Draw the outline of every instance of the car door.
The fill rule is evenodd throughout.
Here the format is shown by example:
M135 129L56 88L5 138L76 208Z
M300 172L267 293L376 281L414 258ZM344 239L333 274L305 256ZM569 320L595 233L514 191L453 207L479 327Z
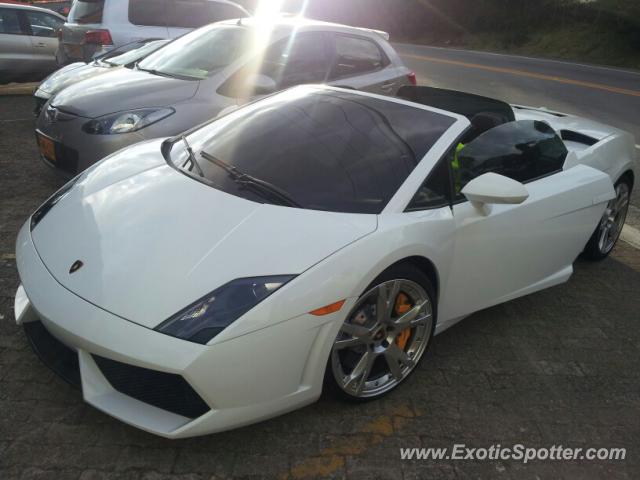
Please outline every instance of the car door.
M28 10L22 10L30 32L30 40L32 47L34 61L37 65L39 70L46 71L52 70L56 68L56 61L55 56L58 45L58 33L64 22L61 18L44 12Z
M607 202L614 194L610 178L603 172L581 165L566 170L562 169L567 152L563 142L547 123L535 121L517 121L503 124L484 133L460 150L450 164L453 178L454 197L453 214L455 229L453 252L448 278L443 286L440 307L442 319L454 319L484 308L566 281L572 272L572 264L584 247L600 218ZM479 204L468 201L462 193L466 184L488 172L499 174L524 184L530 197L518 204Z
M331 65L326 42L326 32L304 32L278 40L235 71L217 90L219 94L231 98L237 99L239 104L274 91L261 92L246 80L256 76L262 76L268 78L275 86L275 90L281 90L297 85L326 83Z
M0 83L13 79L16 74L27 71L31 68L32 54L32 48L30 40L23 23L20 20L19 10L2 6L0 9Z
M388 68L391 64L390 60L376 42L366 37L337 33L330 33L331 44L330 53L332 65L328 81L332 85L351 88L386 95L395 95L397 90L405 83L401 83L394 73L390 73Z

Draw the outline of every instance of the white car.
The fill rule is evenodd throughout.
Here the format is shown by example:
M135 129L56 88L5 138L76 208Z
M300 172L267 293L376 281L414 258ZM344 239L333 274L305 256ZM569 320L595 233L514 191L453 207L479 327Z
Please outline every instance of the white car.
M143 142L118 152L78 176L45 202L22 227L17 242L17 263L21 281L15 300L15 315L44 362L80 388L87 403L136 427L170 438L208 434L256 422L317 401L324 386L351 400L375 399L395 388L414 370L433 336L475 311L569 280L575 258L582 252L599 259L610 252L622 226L633 182L633 140L628 133L588 120L506 104L479 97L419 87L405 87L402 93L415 102L333 87L303 86L284 91L240 108L180 136ZM448 105L459 113L414 102Z
M56 56L60 65L80 61L87 61L112 49L131 42L147 38L176 38L196 28L223 20L247 17L251 15L244 8L236 3L225 0L75 0L67 20L62 27L60 45Z

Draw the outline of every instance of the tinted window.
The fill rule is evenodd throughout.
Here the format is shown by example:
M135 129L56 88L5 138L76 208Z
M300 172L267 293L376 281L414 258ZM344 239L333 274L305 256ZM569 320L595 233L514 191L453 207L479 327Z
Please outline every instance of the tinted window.
M446 206L450 204L451 194L450 164L453 160L455 150L451 150L444 159L439 162L430 173L427 178L414 197L407 208L407 211L421 210Z
M213 25L189 33L172 42L163 48L148 56L138 64L139 69L154 70L169 75L182 76L195 79L203 79L228 65L238 57L239 53L243 51L251 37L249 33L245 28L232 25Z
M102 19L104 4L104 0L76 0L73 4L72 8L69 14L69 22L72 23L86 24L101 23Z
M432 146L455 121L450 117L392 102L345 92L333 92L314 89L300 90L295 89L273 96L220 118L189 136L189 140L195 152L204 151L248 174L268 182L289 194L302 208L338 212L379 213ZM205 176L214 187L235 195L263 203L271 201L248 188L236 184L222 168L197 157ZM170 154L174 164L185 161L184 146L177 141Z
M332 78L337 78L360 74L380 69L388 63L380 48L372 41L363 38L340 35L335 35L335 52L336 56L331 74Z
M487 172L493 172L524 183L528 182L561 170L567 154L567 150L562 140L546 122L526 120L507 123L494 128L486 132L464 147L458 154L459 168L453 168L458 192L471 180Z
M11 34L20 34L22 33L17 13L15 10L9 9L0 8L0 33Z
M327 79L330 66L326 50L326 36L322 33L302 33L276 42L263 53L257 54L257 59L240 68L228 81L219 88L218 93L232 97L251 97L254 93L251 88L246 84L247 78L254 74L266 75L275 81L278 90L297 85L315 83L324 83Z
M129 22L135 25L150 26L165 26L167 22L167 0L130 0L128 14Z
M232 5L200 0L169 0L169 18L168 22L170 26L188 28L197 28L207 24L229 19L238 18L248 16L242 10Z
M32 35L44 37L57 37L57 32L63 24L63 20L48 14L41 12L27 10L25 12L28 24L30 25Z

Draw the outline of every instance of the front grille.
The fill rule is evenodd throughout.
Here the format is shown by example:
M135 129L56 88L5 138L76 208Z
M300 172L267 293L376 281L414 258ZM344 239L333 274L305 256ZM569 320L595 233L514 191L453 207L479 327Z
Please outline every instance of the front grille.
M34 351L43 363L63 379L75 387L80 389L80 374L78 356L76 352L62 343L53 336L49 332L40 321L24 323L23 327L26 335Z
M148 369L127 364L95 355L92 356L105 377L115 390L143 402L182 416L190 418L197 418L210 410L208 406L182 376Z

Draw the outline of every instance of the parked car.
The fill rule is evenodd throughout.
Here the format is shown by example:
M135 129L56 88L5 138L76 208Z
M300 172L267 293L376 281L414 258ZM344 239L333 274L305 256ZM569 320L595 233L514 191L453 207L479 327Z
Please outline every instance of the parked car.
M73 84L110 71L115 68L122 67L131 68L139 61L168 43L170 39L145 39L127 44L112 50L89 62L76 62L63 67L52 74L41 83L34 93L34 97L36 105L35 112L37 116L46 102L56 94L65 88Z
M201 28L178 39L138 63L137 69L119 69L66 88L55 97L42 112L37 122L37 135L44 161L72 176L119 149L145 139L177 134L214 117L224 110L245 102L250 99L298 84L327 82L334 85L393 95L403 85L409 84L416 79L402 62L382 33L373 31L298 18L285 17L268 26L270 35L262 22L254 19L223 22Z
M634 139L630 134L589 120L526 108L513 109L501 101L414 86L413 101L324 86L303 86L262 99L179 136L150 140L120 151L69 182L26 221L18 236L16 260L21 281L15 300L15 315L41 359L82 389L84 400L124 422L169 438L196 436L250 424L310 404L325 390L355 402L380 398L405 382L423 357L433 337L473 312L568 281L579 253L601 260L611 252L622 230L634 181Z
M58 59L61 65L77 61L88 61L94 57L121 45L145 38L176 38L196 28L218 21L250 16L242 6L227 0L76 0L62 29Z
M55 53L57 48L57 32L64 23L64 17L54 12L45 9L27 5L0 3L0 83L19 78L25 75L39 75L53 71L56 67Z

